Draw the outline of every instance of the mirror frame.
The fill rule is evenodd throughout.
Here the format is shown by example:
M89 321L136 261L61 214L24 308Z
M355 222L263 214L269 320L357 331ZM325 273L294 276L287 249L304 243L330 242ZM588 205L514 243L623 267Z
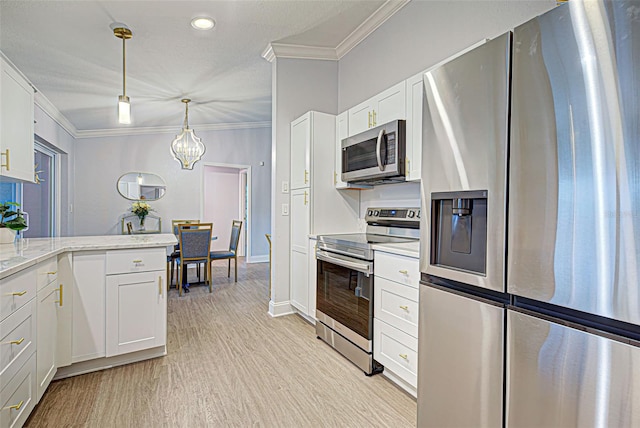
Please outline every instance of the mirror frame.
M158 174L138 171L132 171L121 175L118 179L116 185L116 189L121 196L128 200L137 201L142 200L147 201L155 201L161 199L166 193L166 181L160 176ZM154 185L144 186L145 183L139 184L138 193L137 197L128 192L125 193L121 188L121 183L133 183L133 181L123 181L124 178L129 176L134 176L137 183L137 178L141 176L153 176L163 183L162 185ZM147 191L155 192L158 197L149 197L141 193L139 189L143 187L147 187Z

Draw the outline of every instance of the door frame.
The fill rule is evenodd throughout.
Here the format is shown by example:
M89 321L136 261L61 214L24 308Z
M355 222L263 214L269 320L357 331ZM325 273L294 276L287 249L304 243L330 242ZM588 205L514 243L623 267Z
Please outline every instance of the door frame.
M238 174L242 174L242 170L246 170L247 182L247 218L243 228L246 239L245 252L245 258L248 263L250 263L252 258L251 245L251 220L252 216L251 201L252 184L251 179L251 165L241 164L236 164L209 162L203 162L203 166L201 170L200 201L200 218L204 218L205 194L204 195L205 179L205 167L207 166L227 168L238 169ZM241 212L242 204L241 200L243 195L239 180L238 190L240 193L238 212Z

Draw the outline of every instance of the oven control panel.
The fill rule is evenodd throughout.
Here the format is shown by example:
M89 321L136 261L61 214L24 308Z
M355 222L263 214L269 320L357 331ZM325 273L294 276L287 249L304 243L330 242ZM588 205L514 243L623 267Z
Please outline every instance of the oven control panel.
M369 223L374 222L391 220L394 221L403 221L414 222L420 220L420 208L368 208L365 219Z

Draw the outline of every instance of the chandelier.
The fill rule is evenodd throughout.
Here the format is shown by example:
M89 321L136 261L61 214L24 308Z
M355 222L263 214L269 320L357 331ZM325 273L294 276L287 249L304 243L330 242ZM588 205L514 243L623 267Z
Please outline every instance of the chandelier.
M205 147L200 138L196 136L193 129L189 128L188 121L188 103L192 100L188 99L183 99L181 100L185 105L185 117L183 127L181 133L171 142L171 151L175 159L181 164L181 168L192 170L195 163L200 160L205 152Z

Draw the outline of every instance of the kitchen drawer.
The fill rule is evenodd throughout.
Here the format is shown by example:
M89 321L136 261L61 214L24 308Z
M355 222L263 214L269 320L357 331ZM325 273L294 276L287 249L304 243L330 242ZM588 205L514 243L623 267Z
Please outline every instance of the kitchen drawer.
M33 409L35 405L36 381L35 377L36 365L36 358L33 354L28 361L22 366L17 374L0 392L0 427L7 428L22 427Z
M36 268L32 267L24 270L0 280L0 320L3 320L36 296L36 288L37 279Z
M420 278L419 259L379 251L375 251L375 257L374 268L376 277L380 277L403 284L418 288Z
M146 249L134 249L107 251L106 256L106 275L125 273L143 272L166 269L166 248L148 248Z
M374 319L374 359L384 365L386 369L391 371L415 389L417 386L417 372L418 358L417 351L418 340L414 337L410 336L380 320Z
M415 288L406 286L380 277L374 277L374 317L414 337L418 337L418 328L419 290Z
M36 350L36 308L35 299L25 305L9 317L0 323L0 385L5 385L15 376L18 371ZM6 425L0 425L1 428Z
M37 290L40 290L53 281L57 280L57 272L58 270L57 257L53 257L40 263L36 266L37 280Z

